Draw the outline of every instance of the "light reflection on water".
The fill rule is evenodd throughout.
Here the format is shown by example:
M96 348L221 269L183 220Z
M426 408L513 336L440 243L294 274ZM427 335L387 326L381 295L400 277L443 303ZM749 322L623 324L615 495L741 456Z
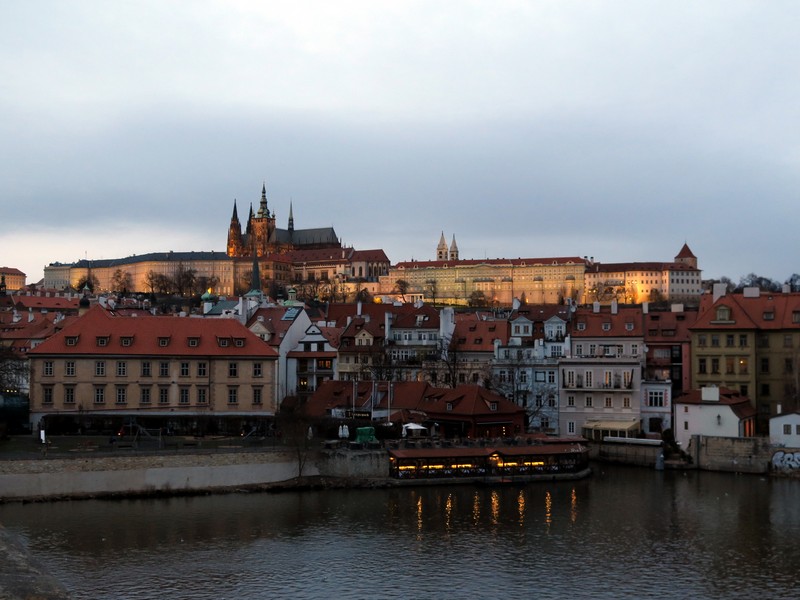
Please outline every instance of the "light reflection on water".
M588 480L491 489L465 486L215 496L156 500L100 501L0 505L0 524L22 536L35 555L80 599L131 598L253 599L260 598L425 598L562 597L750 598L756 593L768 598L795 598L800 584L800 558L794 550L800 517L800 483L706 473L678 473L606 468Z

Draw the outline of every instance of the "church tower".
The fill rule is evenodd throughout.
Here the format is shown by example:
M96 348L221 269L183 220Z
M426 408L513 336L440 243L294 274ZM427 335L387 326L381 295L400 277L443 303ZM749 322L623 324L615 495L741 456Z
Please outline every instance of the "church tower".
M686 265L694 269L697 269L697 258L692 252L686 242L675 257L675 263Z
M270 214L267 201L265 183L262 185L262 193L258 211L250 217L248 227L253 238L252 242L252 247L257 256L263 256L269 253L270 249L270 244L275 228L275 216Z
M438 244L436 252L436 261L444 261L448 260L448 250L446 241L444 235L443 230Z
M452 241L449 252L449 261L459 261L459 253L458 248L456 242L455 235L453 235Z
M244 245L242 237L241 225L238 217L236 201L234 199L234 204L233 213L230 224L227 241L227 255L233 257L242 255Z

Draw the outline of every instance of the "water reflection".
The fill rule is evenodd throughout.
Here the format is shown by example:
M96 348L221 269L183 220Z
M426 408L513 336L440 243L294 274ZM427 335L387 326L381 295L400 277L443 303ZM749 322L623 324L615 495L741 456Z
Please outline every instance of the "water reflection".
M462 597L529 596L535 587L537 598L586 597L632 597L747 598L757 591L771 598L792 598L800 580L800 558L792 550L800 521L800 485L796 482L703 473L661 473L645 470L605 468L591 480L500 488L463 486L217 496L160 500L104 501L0 505L0 523L23 536L31 548L79 598L152 598L156 592L171 598L252 598L298 596L306 598L421 597Z

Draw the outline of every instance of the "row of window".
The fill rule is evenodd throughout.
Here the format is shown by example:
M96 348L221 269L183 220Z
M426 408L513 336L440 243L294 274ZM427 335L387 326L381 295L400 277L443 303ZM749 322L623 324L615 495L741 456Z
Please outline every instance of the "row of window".
M590 395L586 395L584 398L584 407L589 408L594 408L594 398ZM605 396L603 403L603 408L615 408L614 406L613 397L609 396ZM622 400L622 408L627 409L631 409L631 397L625 396ZM574 395L567 395L567 407L576 407L576 399Z
M139 395L138 400L140 406L147 406L152 404L156 398L159 405L171 405L171 388L167 386L158 386L154 395L152 386L139 386ZM194 401L196 405L208 405L209 391L207 387L198 387L192 388L185 386L178 388L178 405L187 405L191 403L192 389L194 389ZM126 405L129 399L128 386L118 385L114 387L114 402L118 405ZM76 401L76 386L68 385L63 387L61 399L64 405L74 405ZM93 385L93 404L105 404L107 400L106 385ZM53 405L55 397L55 388L51 385L42 386L42 400L44 405ZM240 393L239 386L228 386L227 391L227 404L238 404ZM251 390L250 399L253 405L261 405L263 401L263 388L253 386Z
M128 361L120 360L115 363L115 373L117 377L128 377L129 367ZM136 361L140 366L140 377L153 377L153 364L149 361ZM94 364L94 376L103 378L107 373L107 360L97 360ZM157 364L159 377L170 377L171 361L159 361ZM208 362L195 362L195 372L197 377L208 377ZM76 376L76 362L68 359L64 364L64 376L71 377ZM48 377L55 376L55 366L54 361L43 361L43 376ZM191 377L191 363L183 360L179 365L179 377ZM228 377L239 377L240 363L231 360L228 364ZM251 365L253 377L262 377L264 371L262 362L253 362Z
M631 386L633 377L633 370L627 370L619 371L604 370L602 379L597 387L608 388L627 388ZM583 387L590 388L595 387L595 372L592 370L586 370L581 374L576 374L575 370L570 369L565 371L565 387L569 388L574 387Z
M232 343L234 347L244 347L245 343L245 338L216 338L219 347L227 347ZM111 340L111 335L96 336L95 342L98 347L109 347ZM134 336L120 336L119 340L122 347L131 347L134 343ZM163 348L169 346L171 342L171 336L163 336L157 338L158 346ZM186 339L188 347L194 348L199 346L200 341L200 337L190 337ZM66 346L76 346L78 342L79 336L66 336L65 340Z
M745 375L749 374L749 359L746 357L725 357L725 374L734 374ZM721 374L721 359L716 357L709 358L701 357L698 360L698 374Z

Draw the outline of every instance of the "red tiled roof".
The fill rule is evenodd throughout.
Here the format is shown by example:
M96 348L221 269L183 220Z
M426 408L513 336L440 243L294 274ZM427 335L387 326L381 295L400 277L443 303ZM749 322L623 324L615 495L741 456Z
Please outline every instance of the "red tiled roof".
M182 355L248 357L255 356L266 359L277 358L277 352L237 321L232 319L208 319L184 317L120 316L99 306L95 306L82 316L32 350L29 354L117 355L121 354L141 356L171 356ZM127 337L131 338L130 346L122 346L122 340ZM190 345L190 340L196 340L196 345ZM225 340L226 345L222 346L219 340ZM68 346L68 338L73 342ZM105 340L101 346L100 338ZM167 340L163 346L161 340Z
M456 323L455 329L453 335L453 339L458 341L458 350L469 352L494 352L494 340L498 338L503 346L508 343L510 324L506 321L492 321L461 321Z
M612 314L609 307L601 307L600 312L595 313L592 308L579 307L573 317L572 337L576 338L593 337L642 337L642 311L641 306L626 306L617 308L617 314ZM603 327L605 323L611 326L605 331ZM584 330L579 329L580 324L584 324ZM628 328L629 323L632 327Z
M21 310L36 309L59 310L64 310L77 311L79 306L79 299L75 297L69 298L60 296L18 295L14 295L13 299L16 307Z
M684 243L681 249L675 258L677 259L682 258L696 258L696 257L689 248L687 243Z
M371 262L390 262L383 249L372 249L368 250L353 250L350 258L354 262L358 261Z
M711 406L714 405L724 405L729 406L739 419L753 417L757 414L757 410L752 404L748 397L742 395L737 391L723 387L719 388L719 400L702 400L702 390L698 389L688 391L674 400L674 404L687 404Z
M395 265L395 268L402 269L412 269L433 268L478 266L483 265L506 265L521 266L552 265L587 264L586 259L579 257L555 257L553 258L527 258L507 259L503 258L495 259L469 259L454 261L412 261L400 262Z
M27 275L17 268L9 267L0 267L0 274L7 275L21 276L25 277Z
M727 294L718 298L716 302L709 296L703 296L704 302L701 301L701 310L692 330L709 329L758 329L767 330L800 329L800 322L795 322L795 314L800 313L800 293L785 293L761 292L758 297L746 297L742 294ZM717 309L724 306L730 309L730 319L726 321L717 321Z

